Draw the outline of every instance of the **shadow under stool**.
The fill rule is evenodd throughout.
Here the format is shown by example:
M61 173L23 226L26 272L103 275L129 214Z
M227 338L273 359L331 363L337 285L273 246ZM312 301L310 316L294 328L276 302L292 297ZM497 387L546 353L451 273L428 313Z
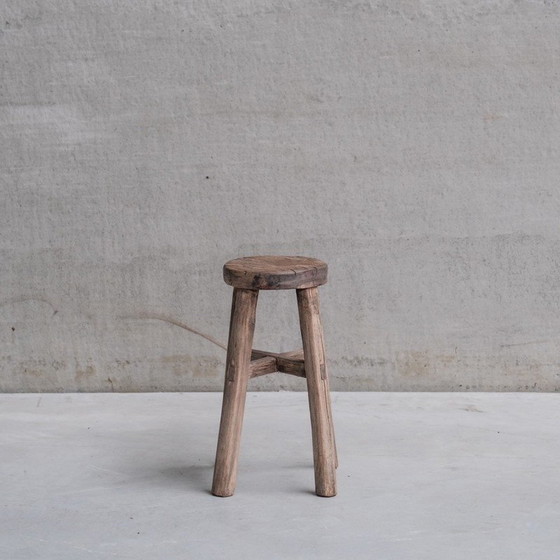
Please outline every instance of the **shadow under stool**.
M327 264L317 259L297 256L254 256L231 260L224 265L223 272L225 282L234 287L228 343L222 409L212 489L214 495L222 497L232 496L235 490L240 441L247 387L250 378L276 372L286 373L306 378L311 422L316 494L325 497L336 496L336 475L337 459L322 327L319 308L318 286L327 283ZM258 295L260 290L287 290L296 290L303 349L279 354L252 349Z

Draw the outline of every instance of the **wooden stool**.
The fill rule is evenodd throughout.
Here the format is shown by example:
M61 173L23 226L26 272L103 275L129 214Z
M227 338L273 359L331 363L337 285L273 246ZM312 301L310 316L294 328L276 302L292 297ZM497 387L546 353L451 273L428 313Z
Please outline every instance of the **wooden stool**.
M327 264L317 259L301 257L269 256L257 256L231 260L224 265L223 272L225 282L234 287L226 363L225 383L212 490L213 495L224 497L233 495L235 490L240 439L248 379L277 371L306 378L311 420L316 492L318 496L331 497L336 495L336 473L337 461L322 329L319 311L319 301L317 287L327 282ZM296 289L303 349L279 354L252 349L257 301L259 290L276 290L281 289Z

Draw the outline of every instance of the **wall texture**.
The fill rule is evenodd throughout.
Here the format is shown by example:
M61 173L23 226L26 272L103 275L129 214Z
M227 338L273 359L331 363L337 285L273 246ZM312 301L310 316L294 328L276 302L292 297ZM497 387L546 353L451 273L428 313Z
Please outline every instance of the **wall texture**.
M342 390L560 390L560 9L556 1L489 0L471 1L425 0L199 1L149 0L145 2L2 0L0 4L0 154L1 166L0 391L77 391L221 390L225 354L223 350L171 323L177 320L222 340L226 340L231 291L221 280L221 265L228 259L247 254L305 254L326 260L331 266L330 282L321 292L333 389ZM282 351L299 346L294 294L265 292L261 297L255 346ZM280 375L255 380L252 388L303 388L301 380Z

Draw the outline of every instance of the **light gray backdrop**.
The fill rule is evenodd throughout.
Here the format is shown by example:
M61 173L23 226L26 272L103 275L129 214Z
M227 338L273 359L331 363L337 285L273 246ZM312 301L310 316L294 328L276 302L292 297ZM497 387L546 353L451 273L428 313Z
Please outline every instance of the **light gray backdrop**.
M168 321L178 321L226 341L231 291L221 280L221 265L230 258L253 254L302 254L325 259L331 267L330 282L321 291L332 387L338 390L560 390L560 264L560 9L557 1L488 0L330 1L61 1L0 1L0 142L1 174L0 391L75 391L221 390L225 352ZM299 345L294 293L263 293L258 316L255 346L283 352ZM252 388L303 388L303 380L279 375L253 382Z

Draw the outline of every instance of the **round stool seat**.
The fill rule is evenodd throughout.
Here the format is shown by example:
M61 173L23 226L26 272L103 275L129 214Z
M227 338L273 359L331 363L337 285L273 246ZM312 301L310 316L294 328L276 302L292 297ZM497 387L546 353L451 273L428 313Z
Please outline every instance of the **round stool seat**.
M236 288L260 290L301 289L316 287L326 283L328 267L326 263L318 259L298 256L253 256L230 260L223 267L224 282Z

